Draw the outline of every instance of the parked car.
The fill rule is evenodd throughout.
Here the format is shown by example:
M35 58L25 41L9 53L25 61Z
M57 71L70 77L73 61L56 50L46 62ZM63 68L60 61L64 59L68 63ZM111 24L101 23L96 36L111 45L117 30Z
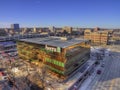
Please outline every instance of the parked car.
M2 71L1 73L0 71L0 81L4 81L7 80L7 74L6 73Z
M101 62L97 61L96 60L95 65L99 65L100 63Z
M0 76L6 76L6 73L2 71L0 71Z
M3 76L2 79L3 80L5 81L8 80L8 76Z
M100 66L103 67L104 67L105 64L104 63Z
M13 81L9 80L8 83L9 86L12 87L13 87L14 84Z
M103 72L101 70L97 70L97 74L101 74Z

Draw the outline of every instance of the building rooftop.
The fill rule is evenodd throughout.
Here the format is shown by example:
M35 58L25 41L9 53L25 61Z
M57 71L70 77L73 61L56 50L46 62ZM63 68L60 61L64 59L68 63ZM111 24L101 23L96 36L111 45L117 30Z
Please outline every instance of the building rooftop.
M66 38L60 37L47 37L43 38L37 38L23 39L19 40L22 41L31 43L40 44L53 46L58 47L65 48L71 46L75 44L79 44L79 43L87 41L87 40L77 38L68 40L64 39Z

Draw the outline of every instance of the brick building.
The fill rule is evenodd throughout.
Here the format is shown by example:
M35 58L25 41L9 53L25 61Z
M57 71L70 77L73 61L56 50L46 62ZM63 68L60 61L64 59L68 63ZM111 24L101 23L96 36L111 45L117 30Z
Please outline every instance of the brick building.
M107 45L108 43L109 35L109 31L105 30L104 31L100 30L95 30L97 29L93 30L88 29L84 31L84 39L86 39L91 40L91 44L98 45Z

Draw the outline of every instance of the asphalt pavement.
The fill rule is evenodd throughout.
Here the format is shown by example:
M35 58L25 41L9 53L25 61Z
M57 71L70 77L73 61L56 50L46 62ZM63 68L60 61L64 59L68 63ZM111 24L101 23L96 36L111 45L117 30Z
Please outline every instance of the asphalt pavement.
M111 53L110 56L106 56L105 59L104 64L105 62L105 66L103 68L105 69L103 69L101 74L99 76L98 73L95 77L90 83L87 88L87 90L120 90L120 52L109 52Z

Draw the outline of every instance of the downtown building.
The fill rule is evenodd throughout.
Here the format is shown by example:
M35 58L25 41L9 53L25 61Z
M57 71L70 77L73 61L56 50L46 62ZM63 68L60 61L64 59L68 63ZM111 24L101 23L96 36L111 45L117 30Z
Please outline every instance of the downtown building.
M20 29L19 24L15 23L17 24L11 24L11 28L12 30L10 31L15 32L20 32Z
M11 28L17 30L15 29L19 29L19 24L11 24Z
M90 56L90 45L88 40L82 40L75 38L77 39L69 39L61 37L47 37L45 38L40 38L24 39L18 40L17 43L18 55L23 59L24 59L28 60L32 62L37 61L40 63L44 63L50 70L61 76L65 76L66 77L70 75L88 60Z
M104 31L100 30L94 30L86 29L84 32L84 39L86 39L90 40L92 45L107 45L109 40L109 31L107 30L102 30Z
M0 37L5 36L9 35L8 34L5 30L6 29L0 28Z

